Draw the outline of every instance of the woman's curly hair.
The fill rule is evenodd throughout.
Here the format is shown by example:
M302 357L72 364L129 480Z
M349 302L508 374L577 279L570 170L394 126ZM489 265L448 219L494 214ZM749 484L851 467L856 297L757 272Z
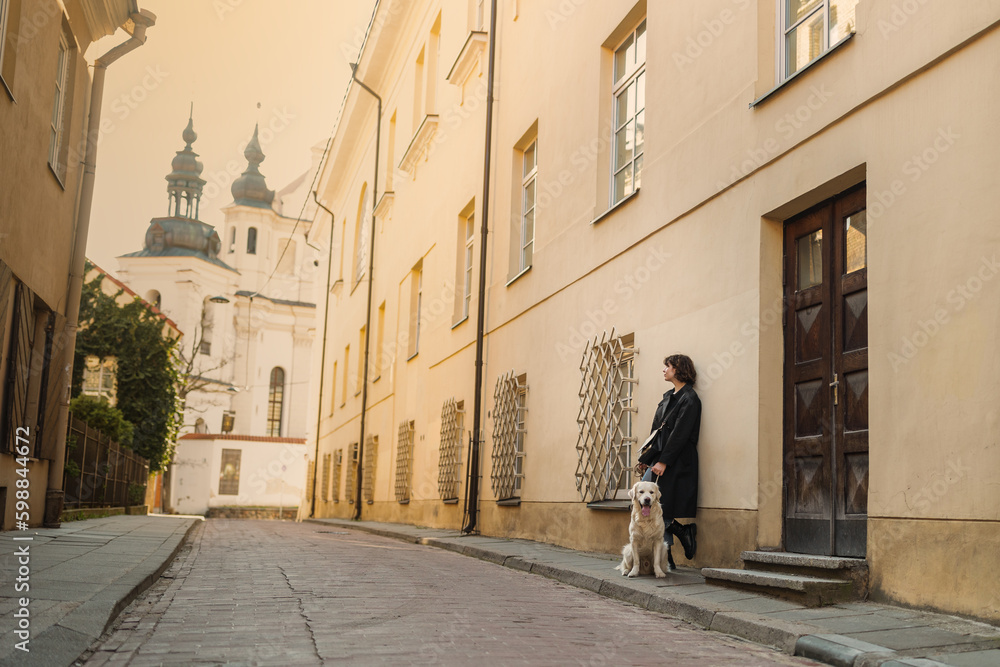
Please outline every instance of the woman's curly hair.
M675 371L675 376L680 382L693 385L696 383L697 374L693 362L690 357L682 354L674 354L664 358L664 364L673 367Z

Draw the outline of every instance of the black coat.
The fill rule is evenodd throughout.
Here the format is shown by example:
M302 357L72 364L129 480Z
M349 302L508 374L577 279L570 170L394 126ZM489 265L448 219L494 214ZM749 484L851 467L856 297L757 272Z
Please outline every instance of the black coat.
M661 494L660 502L665 518L695 518L697 507L699 469L697 447L700 432L701 406L700 398L688 383L677 393L672 389L666 392L656 410L651 431L664 424L659 437L659 452L652 452L640 458L641 462L651 466L657 462L663 462L667 466L664 474L657 479Z

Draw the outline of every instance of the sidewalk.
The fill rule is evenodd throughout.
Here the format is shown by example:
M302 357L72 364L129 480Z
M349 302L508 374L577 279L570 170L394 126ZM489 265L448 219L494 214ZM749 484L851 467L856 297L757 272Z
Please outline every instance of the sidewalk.
M148 516L118 516L63 523L60 529L41 528L0 533L0 665L43 665L50 667L72 664L105 630L125 607L156 580L176 555L189 532L202 517ZM16 635L21 598L27 598L30 639L27 654L15 647L23 638ZM22 568L26 558L29 572L25 578ZM15 589L25 583L30 587L27 591ZM20 556L26 546L29 555Z
M547 544L522 540L462 535L459 531L421 528L409 525L330 519L310 519L310 523L347 528L444 549L540 575L691 622L696 625L779 648L785 652L840 666L930 667L941 665L972 667L1000 665L1000 628L956 617L865 602L813 608L749 592L707 584L698 570L682 567L661 580L650 577L627 579L613 569L619 559L612 555L585 553Z

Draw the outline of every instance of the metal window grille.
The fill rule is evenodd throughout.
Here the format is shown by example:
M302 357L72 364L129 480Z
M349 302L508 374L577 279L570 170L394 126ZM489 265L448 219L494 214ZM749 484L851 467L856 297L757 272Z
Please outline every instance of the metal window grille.
M340 499L340 484L342 472L342 466L343 450L339 449L334 452L333 474L332 481L332 488L331 493L333 502L337 503Z
M459 494L461 453L462 438L464 431L464 401L457 401L448 398L443 405L441 419L441 438L439 454L439 466L438 489L441 500L448 500L457 499Z
M354 503L355 487L357 474L358 458L358 443L352 443L349 448L348 453L348 467L346 483L346 498L348 503Z
M415 426L413 421L404 420L399 424L397 443L395 485L395 499L400 503L408 503L410 499L412 476L413 445Z
M239 495L239 476L242 450L230 449L222 449L222 455L219 488L219 495Z
M494 396L493 458L491 478L493 493L498 501L520 497L523 468L527 386L526 375L515 375L513 370L497 379Z
M616 336L613 328L610 334L606 332L588 344L581 358L580 409L578 415L579 433L576 447L578 451L577 486L583 500L588 502L625 497L632 483L632 449L636 439L632 433L632 415L638 411L633 404L633 387L636 382L633 376L635 348L633 335Z
M369 435L366 439L364 458L363 497L368 504L372 504L374 499L374 489L375 473L377 462L378 436Z
M315 461L309 461L307 466L306 493L306 498L312 499L315 488L314 480L315 468Z
M330 485L331 463L331 454L325 454L323 457L321 478L322 492L322 500L328 502L330 499Z

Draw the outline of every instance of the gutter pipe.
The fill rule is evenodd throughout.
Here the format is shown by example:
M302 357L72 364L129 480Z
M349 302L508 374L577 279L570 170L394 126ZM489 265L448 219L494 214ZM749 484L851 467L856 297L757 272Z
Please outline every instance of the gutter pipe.
M478 510L482 409L483 359L485 310L487 246L491 164L491 147L493 119L496 33L497 17L497 0L491 0L488 78L488 90L486 106L485 149L483 184L480 266L477 318L473 430L469 463L470 471L466 503L468 510L468 522L462 530L467 534L476 530Z
M355 508L353 520L361 520L361 507L365 437L366 415L368 392L369 358L370 344L375 238L375 210L377 202L382 108L382 98L364 83L356 77L358 63L351 63L352 81L357 83L377 100L376 147L372 195L372 202L367 297L362 396L360 423L360 436L358 444L358 461L355 488Z
M60 404L56 428L57 439L67 432L72 373L86 258L86 252L94 193L97 154L105 80L107 67L123 56L144 44L146 40L146 29L155 24L156 16L143 8L129 15L135 26L129 40L111 49L95 61L90 100L83 175L76 224L76 233L70 270L66 307L66 323L64 331L64 363L59 381L62 385L63 400ZM63 480L65 461L65 440L62 447L57 446L49 470L44 526L58 528L63 500Z
M316 430L316 440L313 477L313 490L309 517L314 519L315 515L319 461L320 432L323 409L323 392L325 373L325 363L328 328L329 299L332 264L332 253L334 233L334 225L335 219L332 211L322 204L317 197L316 190L312 194L315 204L330 214L331 218L331 225L328 255L328 268L324 300L325 304L322 342L320 375Z

